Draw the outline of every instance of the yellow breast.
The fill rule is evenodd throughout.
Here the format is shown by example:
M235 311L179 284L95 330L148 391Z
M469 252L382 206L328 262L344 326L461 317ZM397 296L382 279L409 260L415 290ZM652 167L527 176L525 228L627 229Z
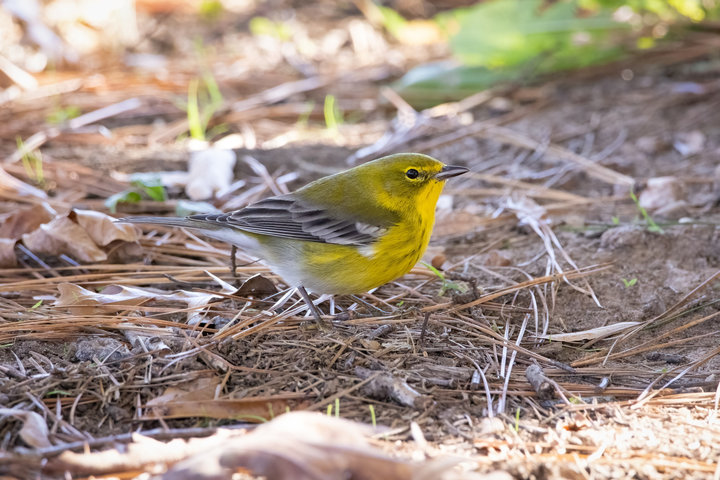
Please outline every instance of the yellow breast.
M363 247L284 239L280 242L269 236L263 244L268 250L263 256L278 274L290 285L302 285L317 294L355 294L362 293L397 279L410 271L423 255L429 243L434 221L434 211L442 186L441 182L436 182L414 201L414 207L400 213L401 221L391 227L375 242L369 246Z

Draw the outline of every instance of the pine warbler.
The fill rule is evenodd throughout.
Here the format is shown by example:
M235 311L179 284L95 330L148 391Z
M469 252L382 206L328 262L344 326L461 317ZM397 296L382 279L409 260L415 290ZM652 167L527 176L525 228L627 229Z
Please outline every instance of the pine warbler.
M289 285L297 288L317 320L321 323L318 311L309 299L306 288L317 294L351 294L362 293L391 281L409 272L422 256L429 242L433 227L436 204L446 179L468 172L466 167L445 165L432 157L414 153L402 153L384 157L315 181L289 194L267 198L240 210L219 214L201 214L182 218L160 217L131 217L119 221L143 224L154 224L195 229L207 236L227 242L262 260Z

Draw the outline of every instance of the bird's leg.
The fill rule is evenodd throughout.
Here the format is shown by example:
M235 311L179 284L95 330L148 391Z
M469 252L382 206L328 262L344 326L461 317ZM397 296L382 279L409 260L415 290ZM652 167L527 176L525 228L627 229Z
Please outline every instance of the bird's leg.
M312 301L309 296L306 290L303 286L298 286L297 289L301 296L312 313L319 327L323 328L326 326L324 321L322 320L320 312L317 307Z
M233 244L231 246L231 272L233 276L233 277L237 277L237 273L236 271L237 267L236 260L237 246Z

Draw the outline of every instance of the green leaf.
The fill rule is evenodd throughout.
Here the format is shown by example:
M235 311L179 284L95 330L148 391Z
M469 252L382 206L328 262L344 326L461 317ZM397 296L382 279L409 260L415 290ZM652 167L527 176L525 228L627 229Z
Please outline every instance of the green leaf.
M586 55L602 51L602 45L598 42L609 31L627 27L614 21L609 10L600 9L590 16L581 18L577 16L578 6L576 1L558 1L548 5L542 0L491 0L477 5L460 20L460 31L449 40L453 51L466 65L485 66L491 68L505 67L524 63L542 56L551 65L555 63L558 57L566 57L566 61L572 58L577 67L591 63L590 59L575 54L581 52ZM557 70L555 67L543 67L543 71Z
M337 105L334 95L326 95L324 103L324 116L326 124L326 128L329 130L337 130L339 125L343 124L343 116L342 112Z
M155 201L164 201L168 198L164 187L157 178L156 180L147 180L143 181L137 180L133 181L131 184L151 199Z
M116 213L118 203L139 203L142 199L141 195L137 192L133 191L124 191L113 195L107 198L105 202L105 206L110 209L111 213Z
M625 287L625 288L629 288L633 286L637 283L638 279L637 278L633 278L629 280L624 278L621 278L622 281Z

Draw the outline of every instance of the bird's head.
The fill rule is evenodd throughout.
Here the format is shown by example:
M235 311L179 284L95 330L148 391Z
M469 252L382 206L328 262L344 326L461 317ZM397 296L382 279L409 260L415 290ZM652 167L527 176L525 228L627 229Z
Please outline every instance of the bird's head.
M447 165L429 156L416 153L401 153L381 158L365 164L360 167L372 173L372 177L382 185L380 201L388 206L406 208L405 205L413 205L417 208L429 208L433 210L446 180L452 177L465 173L469 170L464 167Z

